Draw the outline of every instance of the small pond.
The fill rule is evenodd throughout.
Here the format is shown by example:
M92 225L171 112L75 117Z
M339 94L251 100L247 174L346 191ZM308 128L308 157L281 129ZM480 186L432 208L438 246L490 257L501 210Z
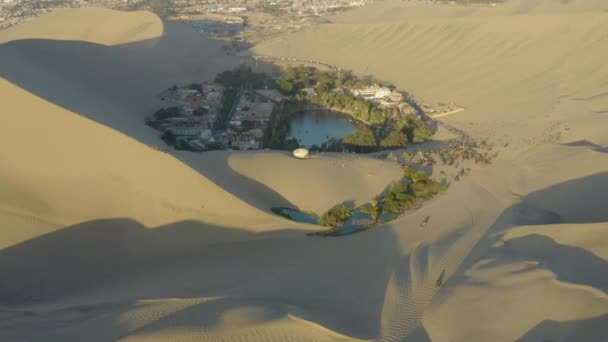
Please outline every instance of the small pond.
M373 226L378 223L382 223L391 221L397 217L397 214L387 213L381 214L376 223L374 223L371 217L360 208L354 210L351 216L342 226L333 228L323 227L327 229L318 232L314 232L308 235L340 236L343 235L347 235L363 231ZM316 214L312 213L303 212L296 209L283 207L270 208L276 214L282 216L290 220L297 222L313 224L318 224L319 217Z
M309 148L314 144L319 146L331 138L340 138L355 131L357 126L354 121L344 114L327 111L304 111L293 114L290 124L290 131L287 139L296 138L302 146Z

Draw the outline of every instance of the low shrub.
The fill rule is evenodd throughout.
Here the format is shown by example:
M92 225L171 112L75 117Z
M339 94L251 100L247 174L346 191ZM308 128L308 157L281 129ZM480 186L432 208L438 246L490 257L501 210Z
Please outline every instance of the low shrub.
M352 213L346 206L342 205L337 205L329 210L320 217L318 223L323 226L338 227L345 223L352 214Z

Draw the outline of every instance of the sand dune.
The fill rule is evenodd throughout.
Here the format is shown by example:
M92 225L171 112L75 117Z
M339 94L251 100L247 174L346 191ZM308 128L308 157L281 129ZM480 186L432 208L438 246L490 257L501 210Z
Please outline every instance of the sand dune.
M286 206L299 208L303 210L315 212L320 215L333 206L342 203L352 207L370 202L374 196L382 192L393 182L402 177L401 169L393 163L366 157L328 153L316 155L312 159L304 161L293 158L286 152L257 152L235 153L213 152L202 155L183 154L181 159L239 198L246 199L250 203L260 203L267 208L271 206Z
M317 59L389 80L429 102L454 101L467 110L441 119L481 138L489 138L501 147L502 160L515 167L498 171L492 178L482 175L475 176L482 187L495 195L504 211L481 237L473 250L424 313L423 326L431 340L442 341L489 340L501 341L545 339L556 340L596 340L607 333L602 324L608 309L604 279L606 235L601 228L607 220L602 207L605 201L604 174L608 166L604 151L606 118L602 113L608 105L604 96L608 71L602 61L608 53L605 40L608 29L605 3L589 1L556 2L546 1L513 1L494 7L435 6L418 3L387 2L337 16L332 24L323 25L268 42L255 48L262 54ZM396 297L407 298L408 293L394 293ZM531 227L512 228L523 224L535 224ZM489 201L483 211L493 207Z
M37 96L117 130L148 144L158 143L156 132L141 123L144 117L165 104L155 97L163 90L173 85L211 80L217 72L238 65L239 59L227 56L220 50L221 43L205 38L186 25L173 22L164 22L149 12L119 12L96 8L66 9L53 12L36 20L0 32L0 76L12 83L27 90ZM69 23L69 25L59 25L50 23Z
M567 139L581 133L574 129L565 133L565 121L573 116L581 122L588 120L601 127L606 117L596 114L608 106L604 96L608 69L603 62L608 28L605 12L596 9L582 10L577 4L561 5L572 10L552 11L539 9L516 15L511 12L513 8L532 1L516 1L511 4L477 10L473 7L412 5L390 2L375 17L367 8L348 13L336 19L338 23L323 25L264 43L255 49L262 54L280 55L317 59L389 80L431 103L452 101L468 109L460 115L450 116L447 120L468 130L479 136L491 137L500 142L509 140L513 147L524 149L531 145L548 142L550 133L561 133ZM584 130L585 136L595 143L606 145L605 137L599 130L587 125ZM384 13L391 13L384 22Z
M0 92L5 110L0 131L0 226L0 341L153 340L334 341L347 340L418 341L603 341L608 311L606 268L608 260L605 207L608 161L604 129L608 104L605 61L608 24L604 1L518 0L494 7L424 5L420 3L382 2L335 17L336 22L272 40L256 48L262 54L313 58L390 80L428 102L453 101L467 110L440 119L496 143L502 155L492 166L480 167L420 210L363 233L341 238L312 238L304 235L315 226L293 223L269 213L270 206L289 205L319 212L336 202L366 202L400 173L396 166L364 156L327 155L302 162L279 152L162 153L148 146L160 144L156 133L142 125L142 117L156 106L154 95L169 84L209 78L217 71L236 62L220 54L217 43L204 39L179 24L165 23L144 12L124 13L95 9L59 11L0 34ZM429 215L429 224L422 229L420 222Z

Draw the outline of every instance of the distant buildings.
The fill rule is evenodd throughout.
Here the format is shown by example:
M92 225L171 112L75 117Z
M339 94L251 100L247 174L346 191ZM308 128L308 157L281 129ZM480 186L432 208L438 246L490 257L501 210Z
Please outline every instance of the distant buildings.
M370 86L370 87L358 89L355 89L352 91L353 95L358 96L369 99L382 99L388 97L392 95L392 90L386 87Z
M278 90L274 89L261 89L257 90L254 90L254 93L259 96L263 98L265 98L273 102L277 103L281 102L285 98Z
M228 8L228 11L234 13L241 13L246 12L249 10L245 7L232 7Z
M266 97L258 95L258 97L255 92L246 92L240 99L235 112L229 124L238 127L245 127L250 129L264 127L268 123L274 107L274 103L272 101L268 101ZM271 95L269 96L273 97L275 96Z

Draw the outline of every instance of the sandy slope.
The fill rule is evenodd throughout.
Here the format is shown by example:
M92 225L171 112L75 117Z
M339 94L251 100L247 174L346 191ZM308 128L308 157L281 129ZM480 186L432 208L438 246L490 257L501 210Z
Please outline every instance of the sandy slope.
M298 171L294 159L281 153L268 153L252 162L225 154L203 156L188 154L168 155L134 139L159 146L157 134L144 126L141 118L158 90L177 79L200 81L231 60L209 60L206 67L200 68L200 56L220 55L212 41L184 54L172 49L202 41L174 23L173 32L162 29L161 22L144 13L125 14L100 10L65 10L2 33L0 90L6 110L3 114L0 156L0 222L4 230L0 242L0 287L2 340L78 340L86 333L90 340L109 340L138 333L145 327L164 335L166 328L188 330L188 320L155 326L151 324L188 306L173 298L192 298L192 304L202 304L208 296L226 298L209 308L200 306L208 325L217 326L217 337L229 330L237 336L259 336L257 325L268 321L267 332L258 339L267 340L299 332L303 337L317 331L319 337L330 338L341 336L315 323L318 313L328 316L331 301L311 310L313 321L303 320L287 303L293 299L295 309L316 296L317 289L296 301L308 277L322 260L332 260L336 242L317 253L318 263L309 263L304 257L318 246L303 234L314 227L297 225L267 212L272 205L288 205L292 201L321 210L323 204L368 200L399 173L397 167L373 160L347 162L349 166L313 161ZM254 178L266 179L266 170L250 171L257 162L293 172L285 177L301 178L320 189L333 183L327 172L344 178L347 191L327 191L321 204L314 202L315 193L302 192L297 182L289 184L281 177L265 186ZM291 279L292 288L284 293L272 274L282 271ZM320 288L329 289L345 276L343 272L328 278ZM278 305L260 299L260 291L277 296ZM22 321L19 312L29 307L38 313ZM151 37L131 28L150 24ZM293 258L282 257L279 263L270 262L285 253L285 248L295 253ZM99 24L110 20L115 25L100 33ZM31 40L30 32L41 32L37 37L67 40ZM139 68L141 57L150 55L146 69ZM151 299L156 304L149 310L141 310ZM107 320L107 309L116 314L116 319ZM346 333L349 325L334 319ZM88 31L87 41L70 41L85 38L79 32ZM52 32L51 27L62 26L65 31ZM382 281L374 298L382 296ZM72 15L80 18L69 27ZM327 263L325 273L331 273L332 265ZM179 159L199 169L197 173ZM162 37L154 37L155 32L164 32ZM216 314L224 318L216 324ZM338 301L349 302L349 295ZM225 191L215 183L227 185ZM74 324L73 317L83 324Z
M289 153L265 152L230 153L220 152L207 153L200 157L196 155L184 154L181 159L213 180L223 188L250 203L260 203L264 206L288 206L314 212L320 215L333 206L342 203L352 207L370 202L374 196L384 191L390 183L402 178L402 172L394 163L365 157L328 153L317 155L306 161L290 158Z
M606 125L608 70L602 60L608 56L608 19L605 2L581 1L562 2L522 0L495 7L434 6L417 3L387 2L337 16L334 24L324 25L257 46L260 54L314 58L392 81L428 102L453 101L465 107L466 111L444 118L446 122L507 147L501 151L504 162L515 167L496 171L493 179L475 178L491 191L506 209L490 228L424 314L423 326L432 340L443 341L491 340L495 341L530 340L599 340L608 335L605 325L608 308L605 279L607 233L603 228L608 220L604 209L607 162L605 129ZM511 229L521 224L538 225ZM407 299L409 293L393 294ZM568 225L548 225L544 223L562 223ZM587 226L593 222L600 222L598 226ZM489 201L483 210L492 208Z
M204 38L186 25L173 22L161 22L159 18L148 12L133 12L125 13L96 8L60 10L0 33L0 64L6 66L0 69L0 76L42 98L115 129L148 144L157 144L156 132L141 123L144 117L165 104L156 99L156 95L171 85L205 81L213 78L217 71L233 67L238 63L238 59L226 55L219 50L221 43Z
M13 40L34 39L76 40L111 46L135 42L143 40L158 38L163 32L163 24L157 16L149 12L118 12L101 8L82 8L77 10L65 8L56 10L31 22L9 28L3 31L0 39L2 43ZM57 25L60 23L69 23L69 25Z
M258 48L261 53L315 58L389 79L427 101L454 101L467 109L443 120L501 144L501 158L492 167L481 167L420 210L379 228L344 238L327 239L304 236L313 226L292 223L267 213L270 206L291 204L314 212L343 201L365 202L399 172L387 163L363 157L329 155L307 161L296 160L278 152L190 154L164 154L146 145L159 145L156 133L142 125L142 115L159 104L149 100L166 85L211 77L216 70L235 63L217 52L217 43L204 40L178 24L162 23L146 13L120 13L96 9L60 11L0 34L0 92L5 109L0 130L0 273L0 341L146 340L205 341L334 341L339 340L426 341L603 341L608 313L606 202L608 160L604 130L608 104L605 61L608 20L603 1L518 0L498 7L429 6L418 3L384 2L336 17L336 23L278 38ZM431 221L424 229L419 224L428 215Z

